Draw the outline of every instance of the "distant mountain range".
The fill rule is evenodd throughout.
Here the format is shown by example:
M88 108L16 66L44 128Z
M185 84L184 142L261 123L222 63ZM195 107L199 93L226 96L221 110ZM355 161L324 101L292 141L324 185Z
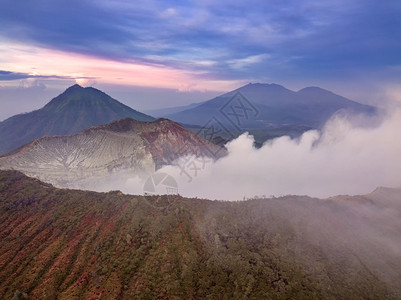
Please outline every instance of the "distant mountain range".
M28 113L16 115L7 119L0 123L0 154L11 150L35 139L42 136L67 135L76 133L89 127L100 125L124 118L131 118L140 121L153 121L155 118L139 112L117 101L99 90L90 87L84 88L76 84L52 100L41 109Z
M321 200L303 196L288 196L270 199L259 199L237 202L226 202L184 198L177 195L151 196L131 196L118 192L100 193L58 189L15 171L0 171L0 299L97 299L400 299L401 285L401 217L401 190L381 188L365 196L344 196Z
M26 174L61 187L71 187L99 189L94 186L101 180L105 181L108 177L119 176L150 175L162 166L170 164L180 156L191 155L210 157L216 159L225 154L226 150L211 143L181 126L167 119L161 119L151 122L142 122L126 118L104 125L89 128L77 134L65 136L41 137L0 157L0 169L10 169L22 171Z
M340 111L355 113L373 114L376 110L374 107L358 103L317 87L311 87L295 92L276 84L257 84L247 85L203 103L196 103L185 106L152 111L157 115L166 117L181 124L188 129L210 141L221 146L247 130L255 136L256 144L260 145L268 139L284 135L295 137L310 129L318 129L334 114ZM69 135L77 133L89 127L101 125L124 118L130 118L140 121L153 121L155 118L132 109L98 90L93 88L84 88L78 85L74 85L52 100L41 109L28 113L14 116L0 123L0 155L42 136Z
M308 87L295 92L276 84L269 84L251 83L240 88L205 102L196 104L195 107L187 107L180 111L171 112L174 108L165 111L164 116L160 110L158 114L180 123L206 126L213 119L231 131L241 131L251 129L275 129L285 126L302 126L306 128L320 128L332 115L340 110L356 113L374 113L376 108L355 102L326 90L316 87Z

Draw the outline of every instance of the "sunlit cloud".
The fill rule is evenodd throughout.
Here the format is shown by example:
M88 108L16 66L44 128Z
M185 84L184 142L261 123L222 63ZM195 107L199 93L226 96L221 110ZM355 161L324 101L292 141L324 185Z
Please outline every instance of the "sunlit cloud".
M94 79L84 78L78 78L74 81L81 86L86 87L90 87L96 84L98 82Z
M232 60L231 60L228 62L231 67L235 69L240 69L250 67L254 64L262 63L264 60L269 59L270 56L267 54L259 54L261 55L256 55L250 56L243 58Z
M33 48L25 45L14 45L11 48L4 46L0 46L0 51L8 57L7 61L2 61L2 67L8 71L6 75L13 76L17 78L21 77L39 76L43 77L50 76L75 79L77 83L88 84L92 84L96 82L149 87L168 88L176 89L180 91L186 91L190 89L226 91L234 87L236 83L229 81L209 80L205 78L200 78L201 72L191 72L164 66L160 66L126 61L116 61L108 59L73 53L69 53L37 47ZM37 75L28 75L33 73Z

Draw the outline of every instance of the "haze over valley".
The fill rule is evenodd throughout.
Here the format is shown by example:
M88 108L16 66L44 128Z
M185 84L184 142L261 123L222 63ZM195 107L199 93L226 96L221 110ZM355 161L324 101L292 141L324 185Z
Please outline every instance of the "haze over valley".
M399 111L390 112L370 106L360 104L319 88L306 88L296 93L276 84L249 84L222 96L173 114L180 124L168 119L156 119L123 105L116 100L96 89L74 85L37 111L14 116L0 123L0 133L3 138L3 149L8 150L13 144L17 148L4 153L0 160L0 168L18 170L60 187L71 187L100 191L118 190L133 194L143 194L145 181L155 172L170 174L178 184L180 195L225 200L238 200L256 195L271 195L304 194L321 197L327 197L342 194L358 194L367 193L379 186L396 187L400 185L396 175L401 167L398 158L400 144L394 141L389 148L389 135L397 141L399 135L400 115ZM269 107L274 113L275 118L262 112ZM81 131L84 126L93 126Z

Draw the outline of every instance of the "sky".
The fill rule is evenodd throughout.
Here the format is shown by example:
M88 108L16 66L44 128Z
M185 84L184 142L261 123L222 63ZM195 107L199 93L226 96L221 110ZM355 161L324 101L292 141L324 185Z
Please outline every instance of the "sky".
M74 83L98 88L136 109L142 110L182 105L206 100L239 87L250 82L275 83L297 90L307 86L319 86L360 102L375 103L391 100L401 100L401 1L397 0L285 0L214 1L208 0L167 1L155 0L138 1L118 0L113 1L99 0L30 0L22 1L0 0L0 121L16 113L39 108Z

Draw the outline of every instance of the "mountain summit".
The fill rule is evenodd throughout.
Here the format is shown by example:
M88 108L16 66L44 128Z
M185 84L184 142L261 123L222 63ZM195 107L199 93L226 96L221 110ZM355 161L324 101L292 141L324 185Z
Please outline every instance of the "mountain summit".
M0 153L3 153L33 140L42 136L67 135L74 134L88 127L100 125L124 118L131 118L140 121L154 121L153 117L144 114L132 109L99 90L91 87L84 88L75 84L53 99L41 109L29 113L16 115L0 123Z
M237 129L247 130L252 129L266 129L277 128L285 126L306 126L310 128L321 128L330 117L341 109L353 113L362 113L373 114L376 110L374 107L362 104L356 102L331 92L317 87L310 87L295 91L290 90L280 85L276 84L249 83L249 84L188 109L171 114L164 115L165 117L178 122L203 126L213 117L223 124L228 125L233 122L237 124ZM246 118L239 119L233 119L233 115L235 117L246 116Z

